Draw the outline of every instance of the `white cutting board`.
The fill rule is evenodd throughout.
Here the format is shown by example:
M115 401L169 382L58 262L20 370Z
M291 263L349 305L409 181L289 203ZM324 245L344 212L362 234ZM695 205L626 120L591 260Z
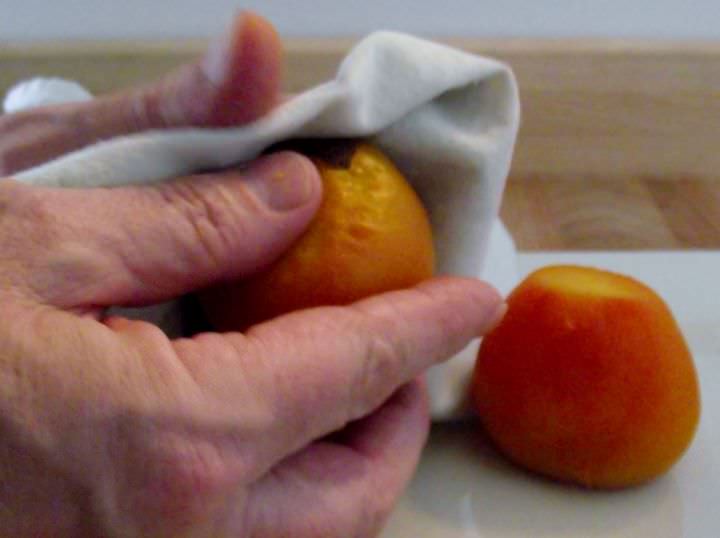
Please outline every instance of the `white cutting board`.
M382 538L647 538L720 538L720 251L674 251L642 253L601 253L577 252L520 254L519 261L521 276L543 265L566 263L596 266L634 276L652 287L665 299L674 313L693 351L700 379L703 406L700 426L693 444L679 463L665 476L647 485L626 491L594 492L562 485L530 475L508 464L478 437L473 424L435 426L415 478L394 513Z

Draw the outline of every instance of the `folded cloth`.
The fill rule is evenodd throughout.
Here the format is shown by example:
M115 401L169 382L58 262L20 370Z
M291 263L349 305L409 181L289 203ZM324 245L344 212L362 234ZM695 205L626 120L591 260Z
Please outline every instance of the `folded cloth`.
M391 158L412 184L428 210L433 229L439 273L484 277L490 268L502 291L508 291L517 278L512 240L497 216L519 124L519 99L514 75L505 64L443 45L396 32L376 32L361 40L343 60L334 78L288 100L263 118L245 127L215 129L201 128L151 131L107 140L15 175L16 179L37 185L71 187L109 186L163 181L201 170L226 167L255 157L270 145L289 138L360 137L371 139ZM439 419L453 418L462 412L464 388L471 372L476 342L446 364L433 368L428 377L434 418ZM14 109L23 107L20 88L15 87ZM485 264L493 236L495 263ZM33 103L32 92L25 92L26 105Z

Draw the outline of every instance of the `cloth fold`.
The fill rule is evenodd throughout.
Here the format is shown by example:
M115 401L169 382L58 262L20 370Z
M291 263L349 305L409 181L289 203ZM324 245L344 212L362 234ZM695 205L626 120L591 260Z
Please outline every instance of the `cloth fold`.
M204 128L151 131L107 140L15 175L16 179L41 186L86 187L158 182L208 169L225 167L254 158L270 145L292 138L361 137L370 139L391 158L412 184L428 210L433 229L439 273L483 277L491 269L495 277L488 279L505 293L515 284L514 243L497 216L517 134L520 110L517 86L511 69L503 63L406 34L384 31L371 34L359 42L343 60L334 78L288 100L262 119L243 127L215 129ZM439 420L462 415L462 384L467 382L474 359L475 342L447 364L433 368L428 376L434 417ZM41 103L42 84L34 80L35 92L16 86L11 104L14 110Z

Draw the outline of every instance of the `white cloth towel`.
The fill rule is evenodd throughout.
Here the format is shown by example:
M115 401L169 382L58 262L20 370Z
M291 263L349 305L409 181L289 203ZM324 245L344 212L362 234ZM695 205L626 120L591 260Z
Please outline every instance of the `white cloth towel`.
M40 186L87 187L163 181L198 170L223 167L253 158L267 147L281 140L300 137L368 137L386 152L413 185L428 210L433 227L439 273L485 277L505 293L516 283L515 249L512 239L497 217L505 181L508 173L519 122L519 100L515 79L507 65L437 43L394 32L376 32L359 42L341 63L335 78L292 98L255 123L237 128L153 131L107 140L16 175L17 179ZM458 416L477 347L477 341L445 365L433 368L428 376L434 418L441 420ZM4 103L14 110L48 101L37 79L31 92L26 84L15 87ZM45 91L57 91L58 80L49 80ZM65 99L84 99L81 88L76 96L65 94Z

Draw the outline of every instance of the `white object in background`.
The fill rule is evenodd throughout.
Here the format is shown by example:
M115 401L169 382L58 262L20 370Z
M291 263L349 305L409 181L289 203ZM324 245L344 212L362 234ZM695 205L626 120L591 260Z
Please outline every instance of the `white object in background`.
M92 94L79 84L73 81L57 78L35 78L15 84L7 93L3 102L3 109L6 114L41 106L65 103L86 101L92 99Z
M104 141L15 175L16 179L39 185L71 187L113 186L142 181L147 183L167 180L199 170L222 168L256 157L263 149L279 141L294 138L362 137L371 139L391 158L417 191L429 213L440 273L490 278L506 290L515 277L508 276L515 263L513 241L496 219L519 125L519 100L515 79L507 65L440 44L393 32L377 32L359 42L342 62L335 78L287 101L251 125L224 129L191 128L140 133ZM471 374L475 342L448 363L435 367L428 378L432 395L439 395L431 404L433 415L440 419L451 418L459 412L464 395L450 379L465 382ZM498 251L509 254L509 259L487 264L491 231Z

